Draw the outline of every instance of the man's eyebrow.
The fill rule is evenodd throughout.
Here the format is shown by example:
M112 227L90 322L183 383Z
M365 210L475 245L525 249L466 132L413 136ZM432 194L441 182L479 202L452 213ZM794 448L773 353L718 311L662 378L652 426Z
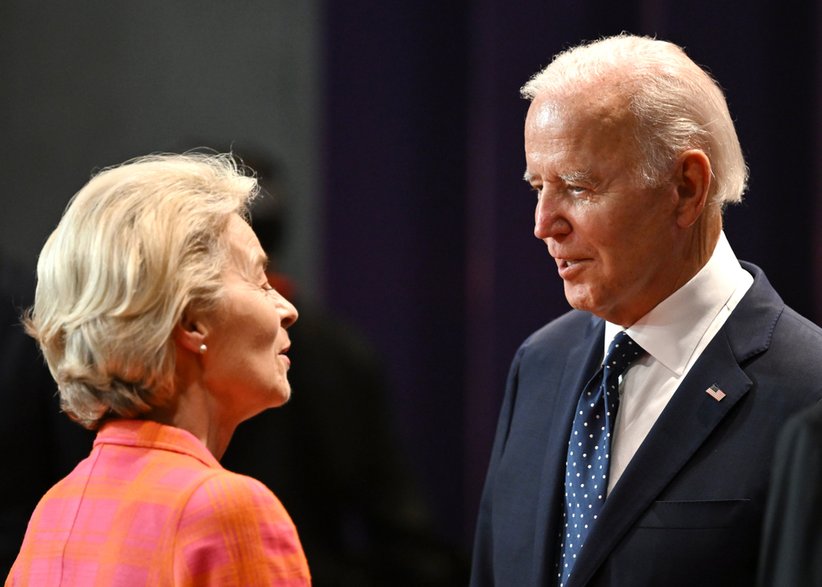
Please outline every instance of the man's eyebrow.
M559 177L563 182L567 183L588 182L592 181L593 175L589 170L577 170L566 173L560 174ZM523 175L523 180L528 183L532 183L536 177L526 170Z
M559 175L560 179L567 184L572 184L582 182L591 182L593 178L593 174L588 170L578 170L565 173Z

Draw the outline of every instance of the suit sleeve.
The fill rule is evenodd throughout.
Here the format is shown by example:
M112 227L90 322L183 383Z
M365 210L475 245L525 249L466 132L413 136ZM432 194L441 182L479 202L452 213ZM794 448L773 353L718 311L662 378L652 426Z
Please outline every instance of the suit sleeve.
M766 512L760 566L759 583L761 587L774 587L822 584L822 530L819 525L822 518L822 404L818 404L789 421L780 435L775 455L768 506Z
M470 587L489 587L494 585L493 504L493 496L497 469L503 454L508 435L513 407L516 401L518 376L520 360L523 351L521 347L513 361L508 375L505 394L498 421L496 433L479 508L473 551Z
M175 542L175 584L206 586L260 586L303 587L311 584L307 562L293 522L277 498L261 483L251 478L227 472L209 477L194 493L185 508Z

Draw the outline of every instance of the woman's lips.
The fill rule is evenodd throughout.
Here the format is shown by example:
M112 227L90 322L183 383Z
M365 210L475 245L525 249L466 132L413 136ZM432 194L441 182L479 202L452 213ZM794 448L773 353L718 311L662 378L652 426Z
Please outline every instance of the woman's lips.
M279 357L283 359L287 366L291 366L291 361L289 357L288 358L287 353L290 349L290 346L287 347L283 349L282 349L278 355Z

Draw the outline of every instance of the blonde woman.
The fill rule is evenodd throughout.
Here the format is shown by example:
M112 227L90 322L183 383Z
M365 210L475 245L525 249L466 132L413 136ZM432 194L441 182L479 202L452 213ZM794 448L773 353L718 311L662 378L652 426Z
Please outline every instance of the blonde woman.
M58 386L64 411L83 426L98 431L92 453L42 498L34 513L6 585L310 585L309 571L296 530L279 500L259 481L224 470L218 463L238 423L266 409L284 404L290 396L287 328L297 319L297 310L267 283L265 254L246 220L247 205L257 192L256 180L244 175L229 155L150 155L101 172L77 193L40 254L35 302L26 320L29 333L37 340Z

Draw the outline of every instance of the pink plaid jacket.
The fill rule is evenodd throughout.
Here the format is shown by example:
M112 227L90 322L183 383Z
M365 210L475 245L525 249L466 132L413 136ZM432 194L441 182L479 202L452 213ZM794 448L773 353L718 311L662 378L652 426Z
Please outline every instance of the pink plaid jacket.
M119 420L108 422L97 435L91 454L42 498L31 519L20 551L5 586L238 586L310 586L309 570L294 524L277 498L260 481L225 470L200 441L187 431L149 421Z

